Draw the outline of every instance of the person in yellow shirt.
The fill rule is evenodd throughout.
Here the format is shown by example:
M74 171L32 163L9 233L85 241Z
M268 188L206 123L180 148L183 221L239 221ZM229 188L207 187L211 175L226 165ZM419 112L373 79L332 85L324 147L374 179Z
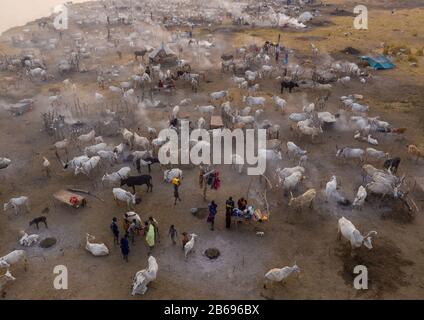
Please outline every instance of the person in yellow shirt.
M146 236L146 241L148 245L149 248L148 255L150 255L155 245L155 229L153 225L152 224L148 224L148 230Z
M179 187L181 183L180 179L176 178L175 177L172 181L172 183L174 186L174 199L175 197L174 205L176 205L178 199L181 203L181 199L179 195Z

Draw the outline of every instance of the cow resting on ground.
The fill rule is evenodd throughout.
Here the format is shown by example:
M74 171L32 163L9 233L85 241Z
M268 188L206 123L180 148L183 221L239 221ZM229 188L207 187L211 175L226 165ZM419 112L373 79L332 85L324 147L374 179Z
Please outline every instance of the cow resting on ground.
M86 250L90 252L92 255L97 256L105 256L109 254L109 250L105 244L103 243L100 244L96 243L90 243L90 240L94 240L96 238L88 233L86 236Z
M148 270L144 269L136 273L133 280L132 293L133 296L137 294L141 294L142 295L146 293L148 284L156 279L158 269L158 265L156 259L152 256L151 255L148 259Z
M21 230L21 234L22 236L19 241L20 244L28 247L38 242L39 238L39 235L35 234L28 235L26 232L22 231Z

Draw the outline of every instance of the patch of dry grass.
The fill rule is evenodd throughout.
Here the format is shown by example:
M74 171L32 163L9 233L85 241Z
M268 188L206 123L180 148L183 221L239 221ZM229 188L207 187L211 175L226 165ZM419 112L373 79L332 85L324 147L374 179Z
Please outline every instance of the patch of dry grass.
M401 49L406 49L405 58L397 62L397 68L388 72L390 76L402 78L406 74L416 82L424 83L424 60L422 56L424 37L423 33L418 31L423 29L421 21L424 14L424 8L398 10L393 16L389 10L370 10L368 14L369 20L368 30L356 30L353 26L353 17L337 16L330 17L334 25L300 31L272 29L255 29L237 33L234 37L234 45L239 46L254 42L260 44L267 40L277 40L279 32L283 44L297 51L301 54L311 54L309 42L305 41L299 41L299 37L315 39L321 39L313 43L319 48L321 53L330 53L338 52L349 46L356 48L365 54L382 54L385 47ZM411 67L410 62L418 62L418 67ZM416 52L411 57L407 56L412 52Z

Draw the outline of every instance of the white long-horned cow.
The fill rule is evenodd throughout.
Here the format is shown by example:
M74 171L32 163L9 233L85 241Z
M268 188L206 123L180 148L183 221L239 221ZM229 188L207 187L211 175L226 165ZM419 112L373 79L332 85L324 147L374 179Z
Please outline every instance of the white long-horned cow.
M126 203L128 208L132 207L130 206L136 204L136 196L125 190L121 188L113 188L112 193L113 191L114 198L117 203L118 200Z
M99 144L92 145L85 148L84 151L85 155L89 156L87 157L92 157L97 155L99 151L105 151L107 148L107 144L105 143L97 143Z
M219 91L217 92L212 92L210 95L211 100L219 100L224 98L228 96L229 92L227 91Z
M342 236L349 241L350 241L352 249L358 248L363 245L369 249L373 249L372 242L372 237L377 235L377 231L370 231L366 236L362 236L360 232L356 228L351 221L343 217L341 217L338 222L338 239L340 240Z
M195 239L198 236L195 234L191 234L190 236L190 240L186 243L184 247L184 251L185 259L189 258L188 257L188 254L192 251L194 247Z
M92 142L94 140L95 136L96 135L94 130L91 130L89 133L80 135L78 138L79 142L88 143L88 142Z
M365 188L361 185L358 189L357 194L354 200L352 205L360 209L362 208L365 202L367 195L367 193L366 188Z
M295 142L290 141L288 142L287 143L287 153L288 155L292 155L295 157L300 157L307 154L307 151L305 150L303 150L294 143Z
M23 207L28 213L30 211L29 204L29 198L25 196L21 196L16 198L11 198L8 202L4 204L4 211L6 211L13 208L16 216L19 212Z
M265 275L265 279L272 282L280 282L288 278L291 274L295 273L298 274L300 273L300 269L297 265L296 263L292 266L286 266L282 268L274 268L268 271ZM266 289L266 281L264 284L264 288Z
M136 273L133 280L132 293L133 296L137 294L144 295L148 289L147 286L149 283L155 280L157 276L158 266L156 259L152 256L151 255L148 259L148 270L144 269Z
M263 107L265 106L266 98L262 97L258 97L248 96L249 97L244 96L243 98L243 102L247 103L248 106L258 106L258 105Z
M123 167L117 171L110 174L106 173L105 174L102 178L102 182L108 181L106 182L110 183L117 183L124 179L128 178L129 175L131 171L131 168L129 167Z
M84 162L79 166L75 169L75 175L80 174L78 173L83 173L88 176L91 172L93 170L96 168L100 161L100 156L95 156Z
M26 251L24 250L15 250L2 257L0 257L0 268L8 268L22 260L24 261L25 267L25 272L27 268L27 258Z
M89 251L92 255L97 256L105 256L109 254L109 250L105 244L103 243L91 243L90 240L94 240L96 238L95 237L87 233L86 238L86 250Z

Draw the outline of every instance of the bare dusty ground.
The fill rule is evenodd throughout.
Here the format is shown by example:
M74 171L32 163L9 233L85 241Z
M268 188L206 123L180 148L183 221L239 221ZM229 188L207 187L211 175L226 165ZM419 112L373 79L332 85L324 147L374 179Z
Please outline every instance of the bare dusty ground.
M13 159L13 166L0 172L0 204L13 196L26 195L30 197L31 212L17 216L10 212L0 215L0 256L20 247L17 242L19 230L26 229L43 237L54 236L59 242L48 250L37 246L28 248L29 268L25 273L23 266L14 266L12 270L17 280L5 288L4 299L422 299L424 295L424 237L422 231L424 220L421 212L412 221L390 203L370 196L362 212L325 203L323 193L324 184L334 173L341 183L341 191L351 200L362 182L361 169L357 163L335 161L335 145L346 145L366 148L367 144L353 140L352 132L330 127L319 141L312 143L307 139L299 140L291 130L287 115L301 109L305 101L313 101L313 93L298 90L283 96L288 102L288 113L282 116L270 102L266 106L265 118L281 124L283 129L282 143L292 140L308 150L307 179L297 193L314 186L318 191L318 197L313 209L296 212L288 208L288 199L281 190L267 191L271 214L269 222L244 224L230 230L225 229L224 205L227 198L248 197L249 202L257 204L260 199L255 191L264 189L258 179L239 174L227 167L219 167L222 185L218 191L208 191L208 200L214 199L219 205L215 231L210 231L205 220L191 215L190 208L206 206L198 186L198 168L184 168L184 178L180 191L182 202L174 206L172 186L163 182L163 172L159 166L153 166L153 193L146 194L144 187L137 190L143 201L134 209L145 219L151 215L159 221L160 239L153 252L159 264L158 276L144 296L131 297L130 288L133 275L147 266L147 250L144 239L138 238L132 247L128 264L123 261L118 247L114 246L109 226L112 217L121 218L126 211L124 206L118 207L112 199L110 188L99 183L102 172L96 174L96 186L86 178L63 172L50 147L54 141L42 131L40 113L48 107L38 103L33 111L20 117L12 117L3 110L0 114L1 155ZM354 81L346 87L336 85L329 102L328 112L339 111L339 96L353 93L363 94L371 109L370 115L378 115L398 127L409 127L405 139L397 142L392 137L378 136L380 148L402 158L400 173L405 173L411 181L417 176L424 176L423 162L416 163L406 156L406 144L413 143L423 145L423 84L421 74L424 63L421 57L418 69L413 69L401 61L395 70L376 72L373 82L365 87ZM347 17L330 17L332 24L303 32L267 30L242 30L218 35L235 46L250 40L276 39L276 35L281 31L283 43L304 55L309 54L309 41L294 40L299 37L323 37L328 32L335 34L333 39L312 38L315 44L332 55L349 45L364 51L379 47L379 42L399 39L397 33L387 31L382 40L380 32L390 12L378 4L371 12L380 15L371 23L379 26L377 30L370 28L367 34L353 33L352 38L343 36L343 28L347 28ZM351 220L360 231L378 230L373 250L362 249L355 258L351 256L348 243L336 241L337 221L342 215ZM88 207L76 210L53 201L52 193L65 187L75 187L92 191L106 202L88 196ZM295 263L301 268L300 278L291 278L283 285L278 284L263 290L263 276L270 269ZM170 224L175 225L180 234L184 231L197 234L194 254L186 262L179 243L175 247L166 236ZM233 86L229 78L218 70L207 74L208 83L202 83L200 92L192 97L194 102L207 100L206 93ZM418 47L423 33L415 18L423 10L404 8L397 13L410 17L405 24L418 31L419 37L411 36L409 28L401 40ZM86 232L96 235L96 241L106 243L112 253L105 258L95 258L84 249ZM353 288L353 266L364 263L369 269L370 289L359 292ZM69 290L61 291L53 289L53 267L64 264L69 269ZM47 88L39 84L30 84L16 93L17 97L35 96L41 99ZM49 230L41 226L39 231L28 227L28 222L48 207ZM155 124L168 119L169 108L148 111L147 117ZM189 88L179 87L175 94L161 97L173 104L192 94ZM270 97L277 92L277 81L264 79L259 94ZM92 79L75 76L73 80L80 84L81 94L93 94ZM41 170L42 156L48 157L52 164L52 178L46 178ZM221 256L211 261L202 254L209 247L219 248ZM182 113L195 120L199 116L191 107L183 107ZM422 210L424 202L424 194L416 190L413 196ZM282 167L293 166L293 162L284 157ZM237 106L239 89L231 91ZM107 143L119 144L119 138L106 139ZM255 236L256 231L264 231L264 237ZM70 154L78 155L80 151L73 149ZM11 96L0 96L8 101Z

